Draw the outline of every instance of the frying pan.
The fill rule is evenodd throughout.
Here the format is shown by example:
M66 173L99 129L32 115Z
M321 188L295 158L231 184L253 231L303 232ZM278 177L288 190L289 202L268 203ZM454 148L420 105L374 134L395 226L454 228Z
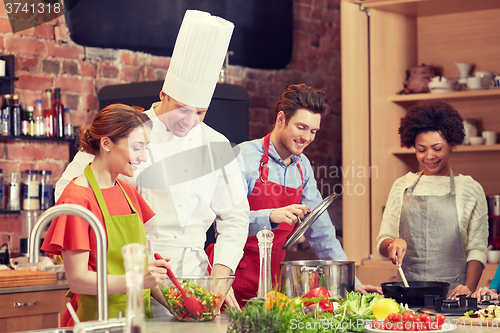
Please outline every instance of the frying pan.
M409 287L404 287L403 282L389 282L381 284L384 296L386 297L395 299L399 303L408 304L408 306L425 306L425 295L434 295L437 297L442 297L446 298L449 290L450 284L446 282L428 281L408 281Z

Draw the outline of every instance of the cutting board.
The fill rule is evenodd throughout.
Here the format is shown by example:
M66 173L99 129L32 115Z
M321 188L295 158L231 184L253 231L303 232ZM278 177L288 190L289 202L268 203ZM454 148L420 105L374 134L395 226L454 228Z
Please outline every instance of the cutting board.
M7 270L0 270L0 288L11 287L20 287L27 286L44 285L57 284L57 272L39 272L29 271Z
M492 319L469 318L465 317L460 317L458 320L457 325L470 326L492 327L500 327L500 318Z

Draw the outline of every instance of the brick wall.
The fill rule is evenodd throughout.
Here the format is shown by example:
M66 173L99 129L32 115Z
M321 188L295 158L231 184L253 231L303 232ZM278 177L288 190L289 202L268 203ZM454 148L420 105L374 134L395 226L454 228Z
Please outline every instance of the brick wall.
M64 106L70 108L71 118L74 127L89 123L98 109L97 91L104 86L132 82L163 80L169 64L169 58L125 50L91 48L77 45L70 39L64 17L60 17L43 25L17 33L12 33L4 6L0 5L0 54L14 54L16 59L15 74L19 79L15 84L15 93L19 95L20 101L32 105L40 98L42 90L60 87ZM250 95L250 139L265 136L272 128L275 116L274 108L283 90L291 83L305 83L325 91L332 106L332 113L324 118L321 125L322 129L318 134L314 143L306 149L306 153L321 176L317 179L323 196L330 194L335 184L341 181L328 176L332 167L341 166L340 89L340 33L339 0L294 0L294 43L292 59L288 66L281 70L259 70L230 65L229 76L232 83L243 85ZM0 166L5 172L22 171L28 168L51 169L57 180L68 163L67 143L41 143L24 141L20 142L0 142ZM0 232L17 233L21 231L19 216L2 214L0 218ZM340 199L331 212L337 227L341 224Z

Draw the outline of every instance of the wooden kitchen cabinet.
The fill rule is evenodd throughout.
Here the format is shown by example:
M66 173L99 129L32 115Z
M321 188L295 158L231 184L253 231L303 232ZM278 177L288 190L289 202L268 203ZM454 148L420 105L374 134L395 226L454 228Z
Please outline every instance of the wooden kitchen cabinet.
M66 308L66 303L69 299L65 297L67 290L57 290L30 292L3 294L0 295L0 332L15 332L60 327L60 322L61 316Z
M412 149L401 148L397 129L409 106L421 100L440 99L453 105L461 114L463 118L474 118L478 123L479 134L482 130L496 131L500 135L500 89L400 95L395 94L403 88L407 68L423 64L439 67L445 77L454 79L460 76L454 62L474 63L476 71L500 72L500 0L341 0L342 119L343 191L343 246L348 258L366 266L371 258L376 266L381 263L376 244L383 211L391 186L395 180L410 171L415 172L420 169ZM500 162L500 144L485 146L461 146L451 155L450 162L454 172L470 175L483 186L486 195L500 193L500 180L498 169ZM488 266L480 283L485 285L491 272ZM363 283L370 283L370 273L367 278Z

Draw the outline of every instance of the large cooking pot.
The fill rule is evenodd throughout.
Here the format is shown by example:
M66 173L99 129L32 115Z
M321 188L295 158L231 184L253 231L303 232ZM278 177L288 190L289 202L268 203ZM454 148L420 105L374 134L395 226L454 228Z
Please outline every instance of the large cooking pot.
M410 306L425 306L425 295L436 295L436 297L447 297L449 290L450 284L446 282L424 281L408 281L409 287L404 286L403 282L390 282L381 284L384 296L386 297L395 299L399 303L407 304Z
M281 291L289 297L294 297L301 296L313 289L319 287L325 287L330 293L331 297L345 298L347 291L354 291L355 277L355 261L329 260L299 260L297 261L289 261L281 262Z

